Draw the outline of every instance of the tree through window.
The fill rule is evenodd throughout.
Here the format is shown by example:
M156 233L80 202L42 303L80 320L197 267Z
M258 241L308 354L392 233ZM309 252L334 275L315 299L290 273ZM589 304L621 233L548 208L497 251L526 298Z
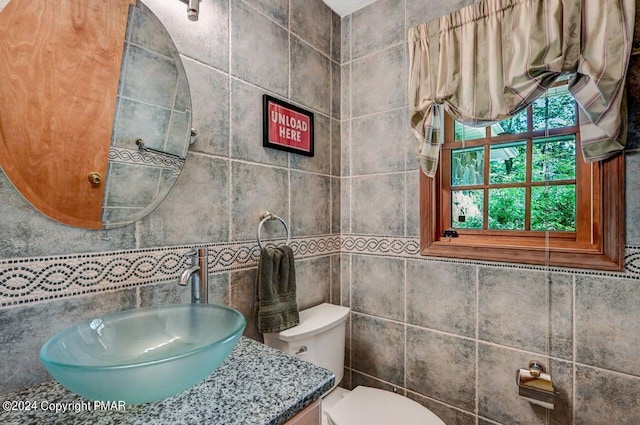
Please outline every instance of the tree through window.
M622 268L621 234L622 183L616 174L624 170L621 156L602 163L587 163L583 161L580 146L580 130L577 119L577 106L564 81L556 84L526 109L509 119L484 128L465 126L447 117L438 177L432 180L422 176L422 250L424 254L471 258L498 259L508 261L510 253L521 262L612 269ZM603 206L615 201L614 211ZM442 236L446 229L448 235L457 234L455 238ZM616 238L607 237L607 232L615 232ZM477 247L487 248L478 252Z

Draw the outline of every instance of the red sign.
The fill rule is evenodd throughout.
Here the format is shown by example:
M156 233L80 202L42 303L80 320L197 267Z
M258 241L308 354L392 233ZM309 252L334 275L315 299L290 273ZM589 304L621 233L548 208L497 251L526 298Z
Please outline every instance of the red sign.
M309 156L313 156L313 114L300 108L266 95L264 97L265 121L263 146L270 147Z

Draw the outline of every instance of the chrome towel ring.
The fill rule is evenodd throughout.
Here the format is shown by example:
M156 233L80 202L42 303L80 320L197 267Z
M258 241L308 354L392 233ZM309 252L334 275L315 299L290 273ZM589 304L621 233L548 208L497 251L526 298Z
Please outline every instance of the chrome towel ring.
M259 223L257 230L257 238L258 244L261 250L263 248L261 236L261 231L263 226L266 221L273 220L277 220L281 222L285 228L287 237L286 243L284 244L289 245L290 239L290 231L288 226L286 222L280 217L268 211L264 210L260 212L261 221Z

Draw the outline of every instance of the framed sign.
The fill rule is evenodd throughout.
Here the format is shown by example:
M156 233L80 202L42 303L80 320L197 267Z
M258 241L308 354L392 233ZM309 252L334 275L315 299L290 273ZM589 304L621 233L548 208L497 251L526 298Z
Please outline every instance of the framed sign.
M264 106L263 125L263 146L308 156L314 156L314 120L313 113L288 103L265 94L263 97Z

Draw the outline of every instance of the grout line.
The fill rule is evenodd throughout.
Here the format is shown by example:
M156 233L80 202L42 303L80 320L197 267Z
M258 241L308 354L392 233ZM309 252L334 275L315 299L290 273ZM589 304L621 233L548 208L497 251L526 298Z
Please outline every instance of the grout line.
M209 64L190 57L181 53L181 59L186 59L197 63L197 64L208 68L231 79L264 92L274 97L281 98L285 98L288 102L305 108L314 113L322 116L326 118L332 118L331 114L317 109L310 105L304 104L291 98L289 94L287 96L283 96L279 93L275 92L268 88L260 86L252 82L244 80L234 75L229 71L221 70ZM229 56L231 61L231 37L229 41L230 51ZM157 105L149 104L160 108L167 109ZM287 89L290 93L290 87ZM289 81L288 85L290 86L290 81ZM137 101L143 103L143 102Z
M226 272L227 278L227 300L228 306L231 306L233 301L232 296L232 286L231 271L227 271L229 272Z
M482 419L483 421L493 425L504 425L500 423L493 420L492 420L480 415L477 415L477 419L483 418Z
M351 63L353 60L353 24L354 20L353 18L353 14L352 14L350 15L349 16L349 57L347 61L347 63Z
M552 295L553 285L550 267L548 263L549 254L548 237L547 238L547 246L545 247L547 260L546 269L547 269L544 273L546 312L546 336L545 340L547 357L550 358L553 345L552 338L553 331L552 318L552 311L551 304L553 299ZM547 425L550 423L550 410L545 408L545 420ZM551 370L551 360L549 360L549 364L547 366L548 371L550 374L554 371ZM545 232L548 236L549 231Z
M287 36L288 42L288 67L287 71L288 75L288 80L287 95L286 97L289 101L291 98L291 79L292 57L292 51L291 47L292 43L291 38L292 34L291 33L291 22L292 10L291 1L288 1L288 28L286 29L288 37Z
M374 117L379 115L388 114L392 112L401 111L406 110L407 112L404 116L406 117L408 114L408 108L409 108L408 104L404 104L400 106L396 106L385 109L378 111L373 112L369 112L359 115L350 117L349 119L356 120L360 120L362 119Z
M574 365L593 369L599 371L613 374L620 377L634 379L640 381L640 375L635 375L630 373L617 371L616 370L608 369L601 367L588 364L579 362L573 362ZM563 360L567 363L569 361Z
M571 307L572 319L572 332L573 340L572 338L573 348L573 359L571 371L572 376L571 389L571 423L576 424L576 387L577 369L576 365L578 349L576 344L577 340L576 335L577 328L576 319L576 301L577 287L576 276L574 275L571 280L572 286L571 297L572 309Z
M418 395L419 397L427 399L440 405L446 406L452 409L465 414L475 416L473 412L470 412L454 405L446 403L441 400L437 399L431 397L412 390L407 390L407 394L411 393L412 394Z
M294 104L292 105L300 106L316 114L320 115L325 118L331 119L331 115L319 110L314 108L313 106L307 105L290 98L290 96L283 96L279 93L273 91L268 88L260 86L256 84L242 79L238 77L233 75L229 75L229 78L261 91L264 91L265 93L277 98L285 98L288 102Z
M553 356L548 356L541 352L537 352L525 349L502 344L484 340L479 339L477 344L482 344L490 346L509 350L524 354L531 356L542 356L548 361L556 361L564 363L572 363L572 360ZM465 338L458 335L452 335L462 338Z
M339 297L340 293L340 289L338 287L338 293L334 294L334 283L336 280L335 271L336 267L336 255L332 254L328 256L329 260L329 301L327 301L331 304L341 305ZM333 301L335 300L337 294L338 302L337 303Z
M213 154L204 152L196 151L189 151L190 154L203 156L211 158L219 159L231 162L260 166L283 170L290 170L289 166L257 162L236 158L230 158L226 156L217 154ZM313 171L305 170L303 169L291 168L291 171L307 174L325 177L333 177L329 174Z
M233 136L234 131L233 124L233 120L231 119L233 110L232 105L233 100L232 85L232 79L230 78L233 59L231 52L233 46L231 32L232 34L232 21L231 17L232 13L232 0L227 0L228 11L227 15L228 27L228 92L227 98L228 104L228 119L229 129L227 137L228 137L228 149L227 147L229 161L228 166L228 177L227 181L228 187L228 214L227 218L228 226L227 230L228 234L228 239L232 240L233 232L233 208L234 204L233 199L233 184L234 178L233 174L232 151ZM231 279L229 273L228 285L229 299L229 303L231 303Z
M393 44L388 45L384 48L372 51L365 54L356 58L351 57L345 64L347 64L355 62L369 58L372 56L376 55L400 46L405 45L408 43L406 39L403 38L402 41L397 42Z
M227 191L228 189L228 215L227 219L228 225L228 239L233 241L233 208L235 204L233 196L233 184L234 180L233 165L232 161L229 161L227 165L228 175L227 183L228 185Z
M433 332L437 334L460 338L469 341L474 341L474 338L457 334L451 332L439 330L409 323L401 320L388 318L389 317L378 316L363 312L354 310L352 308L352 313L362 316L373 319L388 321L388 322L400 325L405 325L408 327L423 330L429 331ZM498 345L497 343L492 345ZM522 349L517 351L523 351Z
M333 12L330 8L329 13L330 24L329 27L329 58L334 62L336 62L334 59L335 54L334 49L334 23ZM339 58L337 62L340 66L340 59Z
M348 263L348 271L349 279L348 283L349 289L349 302L350 314L349 319L350 323L349 342L349 367L353 368L353 315L353 311L352 296L353 292L352 287L352 260L353 256L349 254ZM351 386L353 386L353 382L350 382ZM353 378L353 373L350 377Z
M476 264L475 269L475 277L474 281L475 295L475 413L478 414L479 412L479 392L480 388L479 383L479 372L480 368L479 361L479 325L480 321L479 317L480 277L480 268Z
M287 100L291 101L292 83L292 34L291 30L292 10L291 1L288 1L288 20L287 24L288 46L288 67L287 71L288 77ZM291 187L292 161L293 163L292 154L287 152L287 204L287 223L289 223L289 234L292 235L294 230L291 219L292 191Z
M407 315L407 293L408 271L408 263L407 259L403 259L404 267L404 313L403 317L404 325L404 343L403 376L403 385L406 395L407 385L407 340L408 328L407 324L408 320Z
M373 173L363 174L350 174L352 175L347 178L371 177L381 176L398 175L406 175L405 171L401 170L397 170L393 171L390 171Z
M141 287L139 286L135 288L136 301L135 302L136 308L140 308L142 303L140 291L141 289Z
M333 176L333 161L334 151L333 128L334 124L333 111L334 100L333 98L335 90L333 88L333 81L334 83L333 74L333 66L330 66L329 74L330 78L330 84L329 107L329 118L328 129L329 135L328 139L329 147L329 164L328 166L329 174ZM314 137L315 140L315 134Z
M245 5L260 15L264 17L282 29L286 30L289 33L299 39L322 55L328 58L334 62L337 62L332 59L331 42L331 33L330 38L329 52L327 54L309 42L302 38L302 35L297 33L291 29L291 6L290 1L288 7L288 27L286 27L271 17L244 0L242 1Z
M353 223L353 179L350 177L347 178L349 184L348 188L349 194L349 220L348 225L349 233L352 233Z

